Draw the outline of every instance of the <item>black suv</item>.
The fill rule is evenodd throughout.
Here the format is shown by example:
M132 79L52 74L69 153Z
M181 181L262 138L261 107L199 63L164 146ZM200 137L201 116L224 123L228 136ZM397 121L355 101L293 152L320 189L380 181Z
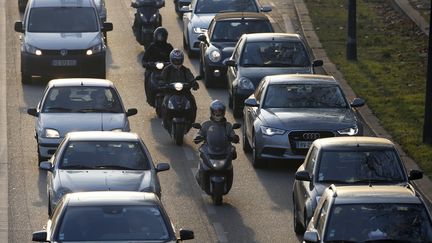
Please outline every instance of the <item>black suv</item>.
M341 185L393 185L406 186L410 180L420 179L423 175L421 171L413 170L407 175L404 165L393 143L389 140L384 138L368 137L335 137L329 138L318 139L313 142L303 163L298 169L295 175L295 180L293 186L293 215L294 229L296 233L302 234L316 207L317 203L325 188L332 184Z
M22 83L30 83L32 76L61 77L83 77L106 78L106 47L104 40L103 32L107 31L111 31L113 27L112 23L104 23L101 25L96 7L93 0L69 0L65 1L51 0L30 0L23 17L23 21L15 22L15 31L22 33L21 42L21 67Z
M371 185L355 186L347 186L337 187L333 185L326 189L321 198L305 233L303 239L306 242L432 242L432 223L430 213L418 193L409 185L403 187L399 186L376 186L371 183Z

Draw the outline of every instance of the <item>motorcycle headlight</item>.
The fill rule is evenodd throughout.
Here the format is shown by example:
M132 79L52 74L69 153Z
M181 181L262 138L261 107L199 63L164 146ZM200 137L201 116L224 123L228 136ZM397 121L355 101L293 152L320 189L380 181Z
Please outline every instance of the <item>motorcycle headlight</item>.
M53 129L45 129L44 137L49 138L60 138L59 132L57 130Z
M351 127L343 129L336 131L341 135L345 135L352 136L357 134L358 132L358 127L356 126L352 127Z
M174 86L175 90L180 91L183 89L183 84L181 83L175 83Z
M217 169L221 169L224 165L226 160L225 159L219 160L213 159L209 159L210 162L213 168Z
M26 43L25 45L24 43L24 51L31 54L38 55L38 56L42 55L42 51L31 45Z
M206 32L208 30L199 27L195 27L194 29L193 27L193 32L196 34L201 34Z
M160 62L156 63L156 68L160 70L162 70L164 67L164 63Z
M221 59L221 54L219 50L212 50L209 54L208 56L210 61L213 62L219 62Z
M97 44L86 51L86 55L90 56L91 55L98 53L100 53L101 52L103 48L102 44Z
M249 79L245 77L241 77L239 80L239 88L242 89L250 90L254 90L255 88L253 84L250 80L251 79Z
M158 15L157 14L153 14L150 18L150 22L156 21L158 17Z
M169 100L168 103L167 107L169 107L167 108L172 110L175 109L175 108L171 100Z
M261 130L261 132L265 135L269 136L278 135L283 135L285 132L286 131L282 129L278 129L270 127L264 126L260 126Z

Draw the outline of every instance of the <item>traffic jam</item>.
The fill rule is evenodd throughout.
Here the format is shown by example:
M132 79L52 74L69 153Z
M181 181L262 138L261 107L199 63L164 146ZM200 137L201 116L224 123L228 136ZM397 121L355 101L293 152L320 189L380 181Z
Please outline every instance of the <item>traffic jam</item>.
M359 97L348 99L339 81L331 75L317 74L316 70L324 65L323 60L315 59L302 36L296 33L279 33L268 16L273 6L262 5L258 0L174 0L168 11L180 20L181 48L168 42L167 17L160 10L166 6L165 0L133 0L129 6L134 16L130 29L144 53L138 60L143 71L144 92L140 98L153 111L156 122L161 125L173 146L181 148L192 133L197 156L193 179L208 204L218 208L233 207L223 199L243 178L235 173L241 169L235 162L249 155L252 170L261 171L281 161L297 163L293 180L283 191L292 197L291 224L282 228L296 235L298 240L305 242L432 242L432 216L423 198L413 186L412 181L422 179L423 171L407 170L395 144L388 139L368 135L356 109L365 105L366 101ZM193 228L184 229L171 219L162 198L168 190L159 177L173 172L173 163L155 162L152 148L147 136L141 136L134 130L130 120L141 112L140 107L127 107L127 93L121 92L117 82L108 80L111 34L117 23L108 21L109 12L105 0L17 0L22 19L14 23L14 29L20 37L20 76L22 85L31 86L41 78L46 80L42 94L35 107L26 107L27 116L32 116L35 134L27 134L28 139L35 139L37 146L37 167L46 173L47 222L30 236L34 242L179 242L197 239ZM199 122L201 100L196 96L199 89L218 90L227 96L226 101L210 95L211 103L205 104L207 120ZM189 65L188 59L195 59L199 65L197 76ZM172 149L159 146L162 151Z

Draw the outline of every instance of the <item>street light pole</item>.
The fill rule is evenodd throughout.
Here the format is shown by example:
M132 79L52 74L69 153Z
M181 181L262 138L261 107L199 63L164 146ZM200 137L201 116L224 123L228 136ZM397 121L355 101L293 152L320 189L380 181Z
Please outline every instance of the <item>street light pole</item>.
M349 0L348 5L348 32L347 47L346 56L347 54L347 59L350 60L356 61L357 59L357 52L356 31L356 0Z
M430 11L431 15L429 27L429 33L428 54L427 77L426 89L425 102L424 123L423 132L423 142L427 144L432 144L432 89L432 36L432 7Z

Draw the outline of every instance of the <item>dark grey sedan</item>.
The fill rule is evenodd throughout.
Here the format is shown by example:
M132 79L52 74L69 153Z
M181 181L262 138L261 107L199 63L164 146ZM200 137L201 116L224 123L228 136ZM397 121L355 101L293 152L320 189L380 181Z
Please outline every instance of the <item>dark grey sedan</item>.
M132 191L151 192L156 193L160 198L161 190L157 172L164 171L169 169L169 164L163 163L159 164L155 167L149 152L143 142L136 133L114 132L91 131L87 132L69 132L50 161L40 163L40 168L49 171L47 181L48 203L48 212L50 215L60 199L67 193L85 191Z
M253 151L253 165L258 168L264 163L263 159L303 159L312 143L315 139L327 137L363 135L363 126L358 120L352 107L360 107L366 102L358 97L349 103L337 81L331 76L304 74L289 74L268 76L261 81L255 92L245 101L244 116L243 149L247 152Z

